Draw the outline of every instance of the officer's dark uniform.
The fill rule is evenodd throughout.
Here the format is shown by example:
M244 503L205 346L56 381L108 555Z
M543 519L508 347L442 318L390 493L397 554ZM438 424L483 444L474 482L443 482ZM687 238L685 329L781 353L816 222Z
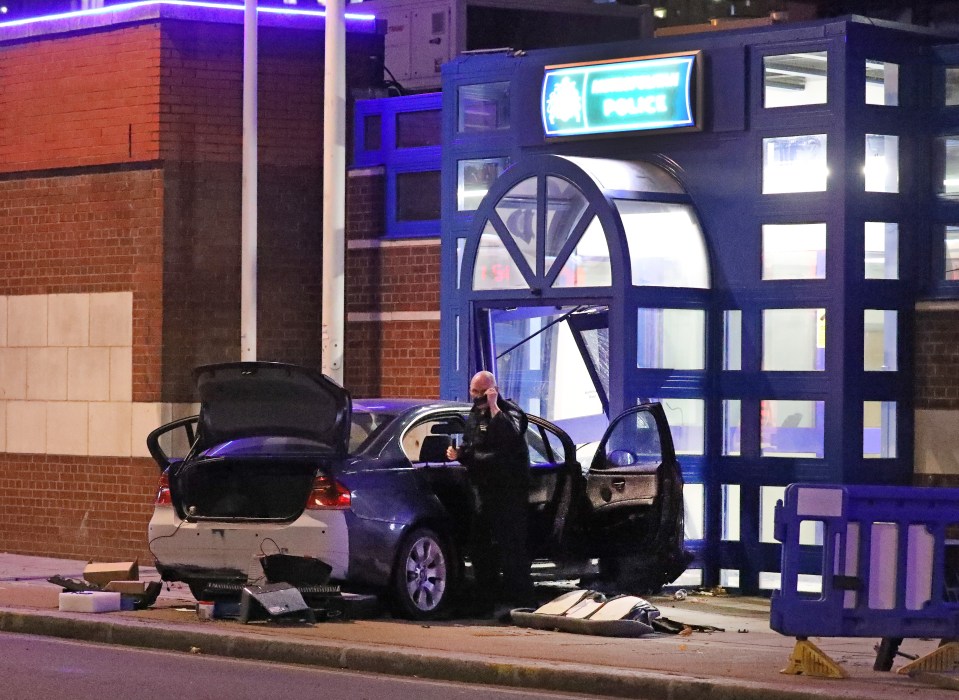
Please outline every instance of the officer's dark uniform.
M497 402L500 412L492 418L484 395L476 400L468 418L463 443L459 450L459 461L466 466L474 497L473 525L471 530L470 555L477 586L476 603L480 611L490 611L497 601L518 605L529 605L532 597L529 556L527 550L527 518L529 483L529 455L525 437L527 417L516 404L499 396ZM502 586L498 579L502 570Z

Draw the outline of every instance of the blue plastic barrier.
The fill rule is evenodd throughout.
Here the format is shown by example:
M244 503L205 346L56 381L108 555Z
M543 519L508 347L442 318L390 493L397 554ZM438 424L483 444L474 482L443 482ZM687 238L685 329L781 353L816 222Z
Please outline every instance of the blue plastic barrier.
M782 589L772 592L770 626L781 634L799 637L834 636L901 638L931 637L948 638L959 637L959 489L809 484L788 485L783 501L776 505L775 536L782 544ZM799 591L800 574L821 574L821 592Z

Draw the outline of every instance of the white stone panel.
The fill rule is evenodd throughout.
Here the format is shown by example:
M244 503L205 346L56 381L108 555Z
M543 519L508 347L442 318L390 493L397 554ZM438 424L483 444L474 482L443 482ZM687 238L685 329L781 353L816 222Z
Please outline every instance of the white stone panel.
M46 416L46 454L86 455L88 450L88 403L79 401L69 402L48 402Z
M959 410L931 410L915 410L915 433L914 474L959 475L959 432L956 428L959 423Z
M132 326L133 304L131 291L114 293L93 294L90 298L90 345L95 346L124 347L132 347Z
M110 401L111 360L110 348L102 347L73 347L68 349L68 398L72 401Z
M27 400L67 400L67 348L38 347L29 347L27 351Z
M23 348L0 348L0 399L15 400L24 400L27 396L26 390L27 384L27 350Z
M109 400L114 401L132 401L132 347L110 347L109 351L110 355L110 392Z
M48 297L48 346L74 346L83 347L89 345L90 298L89 294L55 294Z
M124 402L94 402L89 404L89 454L105 456L131 456L131 436L132 414L131 404Z
M6 406L6 451L10 453L44 453L46 445L46 402L38 401L9 401Z
M7 345L18 347L42 347L47 345L47 295L42 295L7 296Z

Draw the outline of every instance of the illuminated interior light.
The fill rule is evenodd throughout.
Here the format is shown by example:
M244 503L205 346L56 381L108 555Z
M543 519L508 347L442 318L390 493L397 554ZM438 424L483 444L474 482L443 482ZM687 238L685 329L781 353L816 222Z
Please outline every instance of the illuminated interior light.
M138 9L151 6L171 6L223 10L244 11L244 6L240 4L183 0L144 0L134 2L89 9L0 22L0 29L22 26L37 23L45 23L106 15L118 15ZM258 13L288 16L301 16L319 18L325 18L325 10L304 10L276 7L257 7ZM362 21L375 21L375 14L345 13L344 19Z
M657 7L652 11L655 18L661 19L665 19L667 16L667 7Z

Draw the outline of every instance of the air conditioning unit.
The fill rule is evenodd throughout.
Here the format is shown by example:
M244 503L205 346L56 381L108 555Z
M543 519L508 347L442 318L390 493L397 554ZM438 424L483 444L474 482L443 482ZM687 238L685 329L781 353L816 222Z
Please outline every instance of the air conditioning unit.
M410 91L427 91L440 89L442 64L464 52L509 48L523 50L646 38L653 37L653 18L650 6L576 0L368 0L351 6L350 10L373 14L387 25L385 40L385 80L394 80Z

